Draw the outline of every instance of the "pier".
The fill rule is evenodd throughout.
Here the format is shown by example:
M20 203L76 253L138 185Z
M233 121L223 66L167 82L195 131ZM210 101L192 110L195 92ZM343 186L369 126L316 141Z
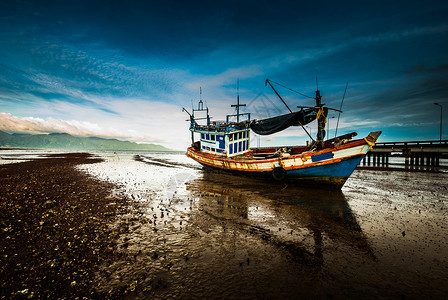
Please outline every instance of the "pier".
M437 141L420 141L398 142L394 142L376 143L363 159L361 166L388 166L390 157L394 154L405 157L405 166L423 166L436 167L440 166L440 159L443 154L448 154L448 140Z

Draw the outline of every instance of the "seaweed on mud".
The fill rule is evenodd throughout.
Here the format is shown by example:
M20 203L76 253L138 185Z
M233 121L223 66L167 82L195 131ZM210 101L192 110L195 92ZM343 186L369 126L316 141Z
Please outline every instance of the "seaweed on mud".
M78 164L96 163L102 160L85 153L53 154L47 158L3 166L0 172L0 241L0 298L53 298L102 297L94 290L93 277L98 268L104 261L115 259L114 248L116 247L115 240L119 233L111 228L111 224L116 221L116 216L126 211L127 199L118 197L110 197L110 192L115 186L92 178L74 168Z

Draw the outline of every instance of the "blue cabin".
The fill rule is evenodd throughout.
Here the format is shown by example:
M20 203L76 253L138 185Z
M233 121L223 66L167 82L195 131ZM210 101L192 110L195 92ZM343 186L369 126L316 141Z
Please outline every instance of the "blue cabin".
M228 157L240 155L250 151L250 130L248 126L245 128L230 128L230 130L220 130L213 125L206 128L201 127L199 128L190 128L191 131L200 133L200 149L204 152L224 155ZM227 125L225 129L229 129Z

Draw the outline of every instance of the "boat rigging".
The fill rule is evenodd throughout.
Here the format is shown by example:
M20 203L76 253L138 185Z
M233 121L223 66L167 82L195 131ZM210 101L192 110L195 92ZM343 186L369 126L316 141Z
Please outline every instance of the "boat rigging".
M272 178L276 180L286 179L310 183L327 184L340 189L356 167L359 162L375 143L382 131L371 132L366 138L352 141L356 133L352 133L330 139L325 141L325 127L328 110L341 111L337 109L328 108L322 102L320 91L316 89L315 100L315 106L297 106L300 110L293 112L270 82L275 83L267 78L265 84L269 84L280 99L289 110L288 114L262 119L251 120L250 113L240 113L240 107L245 107L240 102L238 82L237 103L231 106L236 108L236 114L228 115L225 121L210 121L208 107L204 108L201 94L197 109L193 108L191 114L184 108L190 118L190 129L192 136L192 146L187 149L187 156L206 166L218 169ZM310 135L303 126L315 120L318 122L318 131L316 139L310 146L274 147L254 148L250 146L250 130L261 135L267 135L279 132L291 126L300 126ZM206 111L206 125L199 125L195 114ZM200 137L199 141L194 141L194 133L199 133ZM236 117L236 122L231 122L229 117ZM244 121L240 118L244 116L248 117Z

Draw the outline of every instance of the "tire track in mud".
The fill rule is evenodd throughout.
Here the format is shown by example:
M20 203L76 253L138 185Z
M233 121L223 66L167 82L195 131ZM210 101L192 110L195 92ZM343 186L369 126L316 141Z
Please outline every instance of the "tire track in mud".
M148 161L143 158L147 158L146 157L138 155L134 155L133 159L136 161L145 163L145 164L158 166L172 168L177 168L177 166L173 165L168 165L168 164L155 161Z
M145 163L145 164L158 166L170 168L177 168L181 167L193 169L201 169L201 167L199 166L195 166L177 162L170 161L165 159L156 158L148 156L138 155L134 155L133 159L136 161Z

